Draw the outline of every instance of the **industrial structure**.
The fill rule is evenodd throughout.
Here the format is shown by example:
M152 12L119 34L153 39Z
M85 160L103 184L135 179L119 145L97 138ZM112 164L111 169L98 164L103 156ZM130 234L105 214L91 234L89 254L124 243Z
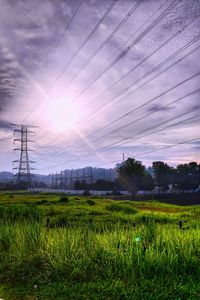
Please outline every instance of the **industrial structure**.
M52 180L51 187L55 189L59 188L62 189L74 189L74 186L75 182L84 182L88 184L92 184L101 179L106 180L113 181L117 178L117 173L115 169L94 168L90 167L84 167L86 168L72 169L71 169L52 174Z
M13 169L17 170L16 176L17 176L16 180L16 184L20 187L25 184L27 188L31 191L34 189L32 177L31 170L35 170L31 166L32 163L36 163L34 161L30 160L29 156L29 152L34 150L29 148L28 144L34 141L29 138L29 135L35 133L29 129L34 127L36 126L29 125L25 125L11 124L15 127L14 132L14 143L18 143L20 147L14 148L14 151L18 151L20 152L19 159L13 161L13 163L17 163L19 165L13 168Z

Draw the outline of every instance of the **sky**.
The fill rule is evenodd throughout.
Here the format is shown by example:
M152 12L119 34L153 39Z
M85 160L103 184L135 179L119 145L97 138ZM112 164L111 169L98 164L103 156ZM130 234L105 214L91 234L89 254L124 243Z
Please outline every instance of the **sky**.
M200 116L199 91L200 75L200 0L107 0L103 1L93 0L0 0L0 171L12 171L12 160L17 160L20 153L11 149L19 147L19 142L13 143L13 129L18 128L9 124L30 125L35 126L29 136L34 142L29 142L30 158L35 161L36 173L46 174L66 169L88 166L101 167L112 167L122 160L122 156L136 158L148 166L155 160L162 160L173 166L191 161L200 161L200 135L199 130Z

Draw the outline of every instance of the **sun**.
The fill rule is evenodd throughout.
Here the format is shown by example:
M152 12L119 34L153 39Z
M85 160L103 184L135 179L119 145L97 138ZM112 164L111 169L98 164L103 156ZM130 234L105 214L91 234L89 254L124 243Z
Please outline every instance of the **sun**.
M49 123L49 127L50 127L55 131L63 132L66 131L74 129L78 121L78 110L76 106L73 102L66 98L61 98L63 99L58 99L54 100L48 105L47 106L46 114L47 120Z

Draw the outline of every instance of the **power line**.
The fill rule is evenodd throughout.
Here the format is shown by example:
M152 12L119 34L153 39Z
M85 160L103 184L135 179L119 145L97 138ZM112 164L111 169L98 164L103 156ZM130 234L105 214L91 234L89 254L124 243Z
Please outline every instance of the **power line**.
M198 72L190 76L184 80L169 88L158 95L152 98L151 98L145 102L141 105L137 106L137 107L132 109L118 118L111 122L107 125L106 125L102 128L104 129L108 127L118 121L137 111L142 108L156 100L162 96L163 96L172 91L178 87L179 87L189 81L195 78L200 75L200 72ZM93 135L93 133L87 136L85 137L87 138L92 135ZM100 128L98 131L99 131L102 129ZM80 148L80 144L78 147L79 148ZM77 147L75 148L76 150L77 148ZM97 132L96 130L95 133Z
M176 143L171 145L160 148L155 149L150 151L144 152L137 155L137 154L134 156L135 158L143 156L147 154L148 154L160 151L169 149L175 147L179 145L188 144L188 143L196 141L200 139L200 137L196 138L188 140L181 142ZM103 164L96 166L99 167L113 163L119 162L119 160L114 160L116 161L113 161Z
M176 126L181 124L185 122L186 121L191 120L199 116L199 113L198 115L190 117L184 120L178 121L178 122L167 126L163 128L156 130L158 131L151 132L145 135L146 136L141 136L137 137L137 135L133 137L133 136L129 138L124 138L122 142L120 144L118 141L118 145L113 146L114 143L111 143L111 144L101 148L89 153L87 151L87 154L81 157L86 157L97 154L99 151L104 152L112 149L125 143L129 140L129 141L134 139L134 141L139 139L153 134L159 131L162 131L167 129L168 128ZM141 133L146 132L155 128L171 122L178 118L182 117L193 112L194 111L196 111L196 107L195 109L193 109L188 112L182 113L177 116L170 119L164 121L152 127L140 132L139 134L143 134ZM73 159L75 160L67 161L57 164L54 166L59 166L70 162L77 161L77 159Z
M65 35L65 34L68 30L77 14L84 0L80 0L70 19L65 28L63 33L60 36L57 42L54 46L53 50L55 50L56 49L63 39Z
M189 42L187 43L182 47L176 51L170 56L156 66L152 69L130 84L129 87L121 91L117 96L110 99L110 100L114 100L121 96L122 94L135 85L142 81L148 76L152 74L159 69L164 65L191 46L199 40L200 36L197 36ZM112 101L115 103L119 103L120 102L129 96L134 93L142 87L172 67L192 54L199 49L200 45L198 47L194 49L181 58L179 59L171 65L166 68L149 80L144 83L143 85L126 95L122 98L116 101ZM161 49L164 45L171 40L178 34L188 26L183 26L185 27L181 30L180 30L174 34L161 45L156 49L149 55L145 57L142 61L132 68L132 70L139 66L139 65L156 52ZM81 123L86 122L94 118L99 115L104 111L111 106L112 102L109 102L109 104L96 113L91 113L92 117L87 120L88 117L82 121L78 122ZM93 135L111 125L117 121L119 120L117 119L113 121L108 123L108 124L101 128L96 130L87 136L88 137L92 136ZM50 142L46 144L46 145L50 144ZM127 72L129 73L131 70ZM41 138L43 138L44 134Z
M184 26L184 27L173 35L157 48L152 52L148 55L141 61L130 69L130 70L117 80L99 95L90 101L90 103L86 105L83 109L84 109L90 105L95 101L101 97L114 87L114 86L120 82L143 63L153 55L161 49L169 42L175 37L183 31L188 26ZM138 82L142 81L145 77L151 75L154 71L163 66L160 64L154 68L138 79L130 85L124 89L117 95L117 99L120 96L134 85L138 84ZM199 40L199 36L198 36L174 53L174 57L170 57L163 61L162 64L164 64L173 58L177 55L179 54L194 43ZM88 117L93 116L89 120L93 119L95 116L101 112L97 112L96 114L91 114L84 119L79 122L78 124L83 124L81 123L87 122ZM116 98L116 97L112 98L108 100L112 100ZM102 109L105 110L105 107Z
M134 137L134 141L138 140L139 139L143 138L149 135L156 133L160 131L162 131L168 128L179 125L185 122L186 121L190 120L199 116L199 113L198 115L191 117L189 117L189 118L171 125L168 125L168 126L157 130L153 132L152 133L137 137ZM124 138L122 142L115 142L109 145L109 148L105 147L106 151L108 150L106 149L110 150L117 147L122 145L133 139L133 137L126 137L128 138ZM140 134L147 131L151 130L155 128L163 125L173 121L175 119L173 118L168 120L167 120L160 123L155 126L153 126L144 131L142 131L138 134ZM180 118L197 110L196 108L185 113L179 114L181 115L176 116L176 118ZM99 150L104 150L104 148L103 148ZM113 146L114 145L116 146ZM111 146L113 147L110 147Z
M65 28L63 33L62 33L54 46L52 47L47 55L47 56L49 56L51 52L56 50L59 45L62 41L64 37L64 36L68 30L72 23L80 8L84 0L80 0L77 7L71 17ZM24 122L37 107L39 105L36 105L28 114L23 120L22 122ZM48 57L47 57L46 62L48 59ZM43 99L43 97L40 98Z
M131 125L135 124L136 122L141 121L153 114L157 112L166 108L172 104L174 104L190 96L195 94L200 91L200 89L196 89L196 90L174 100L169 103L158 108L146 114L141 117L137 118L137 119L125 124L125 125L122 126L115 129L110 132L105 134L99 138L95 139L96 140L91 141L92 143L98 140L110 135L111 134L118 132L118 131L126 128L130 126Z
M174 53L169 57L162 62L151 70L143 75L135 81L129 85L129 89L145 78L150 75L154 72L161 68L164 64L168 62L172 59L190 46L195 42L200 39L200 35L197 40L197 38L193 39L193 41L188 43L183 47ZM88 137L89 137L101 131L117 122L128 115L133 112L135 112L135 110L131 110L131 111L110 122L106 125L96 130L87 136ZM154 77L153 78L153 79L167 70L187 57L192 54L200 48L200 45L197 47L180 59L179 59L174 63L170 66L169 66ZM137 90L132 91L127 95L124 96L117 101L115 101L115 103L119 103L120 102L132 94ZM93 117L95 117L101 113L103 112L99 112ZM118 98L121 94L115 98L109 99L112 100ZM145 101L145 105L150 103L146 102ZM141 87L140 85L139 90ZM150 82L152 80L151 78ZM144 86L143 84L142 87ZM110 107L110 102L109 105Z
M172 8L177 0L174 0L149 26L132 42L110 63L106 66L104 70L99 73L94 79L94 80L85 87L72 101L75 101L83 94L100 78L109 70L123 57L128 53L130 49L134 46L158 23L167 12L168 10Z
M135 123L139 121L141 121L147 117L159 111L164 109L173 104L177 103L182 100L195 94L199 92L200 92L200 89L197 89L193 91L186 94L186 95L179 97L165 105L163 105L156 109L128 123L123 126L118 128L118 129L112 131L102 136L101 136L95 140L92 141L93 143L104 137L114 133L129 126L134 124ZM166 122L167 121L164 121L159 124L159 126L165 124ZM157 125L150 128L148 128L148 130L157 127L158 125ZM126 140L132 138L123 138ZM110 145L116 144L116 142L112 144ZM181 116L183 115L179 115L179 117ZM185 113L188 114L188 113L189 112ZM185 114L184 112L183 116ZM55 152L54 155L56 154ZM189 113L191 113L190 111ZM77 149L76 147L75 149ZM173 121L173 118L172 119Z
M56 78L54 81L53 86L55 85L55 84L67 70L74 60L79 53L86 44L91 38L101 24L113 8L119 0L114 0L108 8L104 13L103 15L97 23L93 29L89 34L87 37L80 46L75 52L70 60L65 66L60 73Z
M107 150L107 149L109 150L116 147L117 146L121 145L125 143L123 142L122 142L119 144L120 141L113 143L99 150ZM186 97L187 97L194 94L194 93L198 92L198 89L184 96L174 100L171 104L174 102L179 101L185 98ZM159 124L155 126L152 126L154 127L150 129L152 129L158 126L162 125L166 123L168 123L168 122L173 120L173 117L172 119L162 122ZM183 81L182 80L182 84L194 78L193 76L192 76L187 79L189 80ZM126 143L128 139L132 140L131 139L133 137L129 138L122 139L125 140ZM166 92L170 90L171 92L171 88L169 89L168 90L164 92L165 95L166 93ZM161 94L156 97L157 98L164 94L162 93ZM110 148L110 146L114 146L112 145L117 145L114 147ZM142 118L138 118L140 119L136 120L135 121L136 122ZM184 115L179 115L178 117L185 115L183 114ZM175 88L177 86L176 84L176 86L172 87ZM180 86L180 82L178 85L179 86ZM131 123L134 123L134 120L133 122ZM197 76L198 72L196 75ZM158 108L157 111L159 110ZM77 149L76 147L75 149Z
M160 5L158 9L148 18L146 19L144 23L140 26L139 27L131 36L131 37L128 38L124 44L127 44L129 40L131 40L134 35L135 37L135 34L139 31L140 31L141 28L144 27L145 24L148 23L149 19L150 21L152 17L157 14L157 13L165 4L165 3L161 5ZM121 46L116 50L114 54L115 54L119 51L118 50L123 50L123 45ZM102 93L93 99L94 100L98 97L100 97L104 95L104 92ZM109 89L112 88L111 85Z
M200 137L196 137L198 138L194 138L189 140L184 140L186 141L176 143L165 147L156 149L142 153L139 154L134 156L135 157L143 156L144 155L155 152L171 148L176 146L179 145L190 143L190 142L195 141L200 139ZM58 164L52 166L48 168L48 169L57 167L70 162L71 161L68 161ZM109 164L115 162L116 162L118 161L112 161L108 163L105 164ZM99 165L98 165L95 167L103 166L103 164Z
M177 143L161 148L152 150L152 151L145 152L137 155L135 156L137 157L141 156L155 152L168 149L176 146L179 145L190 143L190 142L195 141L200 139L200 137L192 139Z
M144 0L140 0L140 1L133 5L133 6L130 10L122 20L115 28L101 45L96 50L84 64L78 72L78 73L73 76L66 87L60 92L59 93L56 97L60 97L58 96L63 93L66 89L68 89L71 84L82 72L91 62L97 55L109 42L115 34L124 24L129 18L136 10Z
M63 91L67 89L71 85L72 81L74 81L76 77L78 77L80 74L86 67L94 58L105 46L112 38L115 34L123 25L128 19L136 10L144 0L141 0L137 2L139 3L134 4L134 5L127 14L122 20L115 28L102 44L100 46L92 55L85 63L78 72L79 73L75 74L68 84L68 86L63 89L56 97L56 98L60 97L58 96L63 93Z
M56 83L66 71L69 66L81 50L93 35L97 29L104 20L109 13L115 5L119 0L113 0L113 1L109 7L97 23L93 29L77 50L73 55L71 59L59 74L50 85L49 89L52 89ZM73 20L81 5L83 1L84 0L80 0L79 4L71 21L73 21ZM31 111L30 113L29 111L28 117L26 117L23 121L27 119L32 112L36 109L38 105L36 105ZM69 27L71 23L70 22L68 27L67 25L65 32ZM43 98L44 97L40 98L43 99Z
M168 9L172 7L177 0L173 1L167 8L167 9L164 10L152 23L148 26L147 27L141 34L138 34L140 35L125 48L126 50L126 52L142 38L149 30L155 26L167 11ZM124 53L125 50L123 50L118 57L123 53ZM159 11L160 9L163 5L161 5L158 10ZM146 22L145 20L144 25ZM114 62L116 60L115 58ZM74 100L73 98L72 102Z
M134 46L151 30L162 18L167 12L168 10L172 8L177 0L175 0L170 3L170 4L152 23L148 26L147 27L139 36L126 47L114 60L105 67L101 73L96 76L94 80L85 87L72 101L74 101L76 100L91 86L101 77L111 68L123 57L128 53L130 49ZM119 0L115 0L117 1ZM57 79L56 80L57 82Z
M114 54L117 54L118 50L123 50L123 45L127 44L129 40L131 40L136 33L139 32L142 27L144 27L145 24L148 23L149 19L150 21L152 17L157 14L157 13L165 4L165 3L163 4L162 2L162 6L161 4L158 9L146 19L144 23L140 26L139 27L131 36L131 37L128 38L125 43L118 48L117 51L114 52ZM84 109L94 101L98 98L102 97L108 90L106 89L107 90L103 90L105 91L93 99L90 103L83 107L83 109ZM108 89L110 90L112 87L111 85ZM82 121L78 122L81 123L81 122Z

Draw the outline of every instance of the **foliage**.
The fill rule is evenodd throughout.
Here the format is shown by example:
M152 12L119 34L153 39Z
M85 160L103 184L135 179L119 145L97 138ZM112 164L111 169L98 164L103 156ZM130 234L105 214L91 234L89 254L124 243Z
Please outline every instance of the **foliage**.
M68 203L69 202L69 198L66 196L62 196L59 198L59 202L62 203Z
M145 170L145 166L143 166L141 162L131 158L128 158L125 162L118 167L118 169L119 179L126 188L132 193L133 197L135 197L135 195L139 189L141 189L143 184L146 173Z
M156 161L158 162L153 162L153 166L155 177L156 185L164 189L167 189L169 184L171 184L175 187L183 191L188 190L194 190L198 188L200 184L200 165L199 165L195 162L191 162L187 164L181 164L179 165L175 168L173 168L167 165L167 164L160 161Z
M163 162L159 161L155 161L154 163L153 161L153 168L155 177L156 185L164 189L168 189L168 185L172 183L173 181L173 179L174 169L167 164Z
M146 173L143 180L141 188L142 188L142 190L152 191L155 187L155 182L152 176L146 172Z
M188 164L181 164L177 166L177 174L175 182L177 186L178 187L182 190L194 190L198 188L200 183L200 165L198 166L196 162L192 162Z
M83 196L87 196L86 197L91 195L89 191L87 190L86 189L83 193Z

